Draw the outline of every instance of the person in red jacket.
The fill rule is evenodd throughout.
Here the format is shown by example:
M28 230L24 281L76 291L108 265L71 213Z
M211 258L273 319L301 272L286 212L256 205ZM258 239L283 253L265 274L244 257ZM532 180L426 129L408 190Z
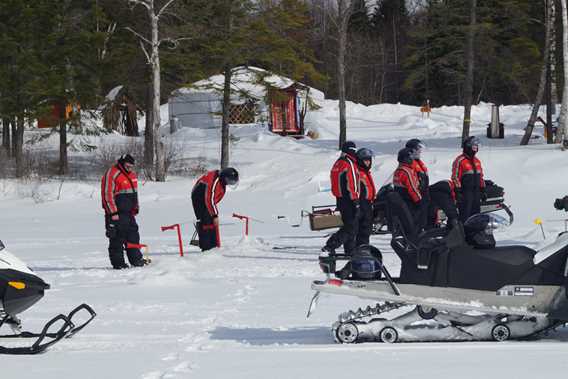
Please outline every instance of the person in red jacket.
M219 223L219 214L217 205L223 198L225 194L227 185L232 186L237 185L239 181L239 175L236 169L229 167L220 171L216 170L210 171L198 179L192 190L191 194L192 204L197 221L196 226L199 238L199 246L203 252L220 246Z
M110 262L114 269L121 269L128 268L124 258L125 248L129 263L133 266L143 266L147 263L138 248L127 248L128 243L139 244L140 240L139 230L135 217L139 211L139 206L137 190L138 183L137 176L134 170L135 160L129 153L120 157L115 165L106 171L102 178L101 185L101 194L102 204L105 214L106 235L109 239L109 247L108 247Z
M451 178L454 185L458 204L460 221L465 222L470 216L480 213L481 200L485 195L485 184L482 166L480 160L475 156L479 149L479 141L477 137L471 136L462 141L463 153L454 160L452 167L452 174Z
M373 152L367 148L361 148L356 152L360 181L360 208L358 220L358 231L356 239L356 246L368 245L370 241L370 236L372 231L373 219L373 205L376 195L376 189L372 175L370 170L372 166Z
M359 171L357 167L356 147L354 142L346 141L342 146L342 153L333 166L330 173L331 189L332 193L336 198L337 207L340 212L343 224L341 228L328 239L322 251L331 254L335 254L335 250L343 244L345 253L349 255L355 247L358 228L359 196L360 192L359 188L360 184Z
M398 215L406 229L407 237L413 241L421 230L420 221L423 210L423 197L420 188L420 181L417 173L413 167L413 150L408 148L403 148L398 153L397 159L399 164L393 175L393 183L394 189L403 201L402 204L404 209L396 209L395 212L399 213ZM410 213L409 217L405 216Z
M423 150L425 149L425 145L420 139L411 139L406 142L405 147L412 150L412 154L411 156L413 160L412 165L413 168L417 174L420 185L420 190L422 197L422 205L420 213L417 217L418 226L419 230L427 226L428 220L428 209L430 200L429 187L429 182L428 169L425 163L421 159Z

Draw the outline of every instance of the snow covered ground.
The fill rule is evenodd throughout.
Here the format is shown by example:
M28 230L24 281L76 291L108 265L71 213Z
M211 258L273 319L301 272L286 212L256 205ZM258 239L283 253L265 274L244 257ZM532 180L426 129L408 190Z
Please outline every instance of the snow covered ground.
M304 318L311 297L310 282L322 277L316 260L326 233L311 232L305 219L299 228L290 226L301 221L299 210L334 202L329 192L328 171L337 155L338 102L326 100L318 111L308 113L308 126L320 134L318 140L282 138L256 128L235 128L231 160L243 178L237 191L229 192L221 204L222 248L203 254L188 245L193 214L188 196L195 178L174 177L165 184L146 182L140 187L141 209L139 220L143 242L150 245L153 264L147 268L114 271L109 268L98 182L84 181L21 183L0 178L0 236L11 252L27 262L52 288L38 304L21 315L26 329L37 329L50 317L86 301L99 315L84 331L50 349L46 354L30 357L0 356L1 378L277 378L380 377L397 378L562 377L568 369L568 329L559 331L538 341L494 343L431 343L335 345L329 329L339 313L368 303L361 300L327 296L322 298L314 316ZM547 146L540 137L524 148L518 146L531 107L511 105L500 110L507 137L503 140L482 139L480 155L487 177L506 188L506 198L516 216L514 225L496 237L503 243L523 243L536 248L544 243L540 229L532 221L540 216L549 242L563 227L564 214L553 209L553 199L567 194L568 161L557 145ZM378 186L388 181L396 165L396 152L408 138L419 137L429 146L424 155L433 182L449 178L451 162L459 153L462 107L435 108L430 119L422 119L417 107L387 104L368 107L348 103L348 138L375 151L374 176ZM201 161L210 169L218 165L219 131L183 130L174 135L187 157ZM474 108L472 134L483 136L490 117L490 105L482 104ZM186 256L180 259L174 231L160 232L160 226L183 222ZM373 237L373 242L383 251L387 264L396 273L398 262L384 237ZM249 239L243 238L243 226L231 213L254 216ZM116 136L106 136L92 142L98 144Z

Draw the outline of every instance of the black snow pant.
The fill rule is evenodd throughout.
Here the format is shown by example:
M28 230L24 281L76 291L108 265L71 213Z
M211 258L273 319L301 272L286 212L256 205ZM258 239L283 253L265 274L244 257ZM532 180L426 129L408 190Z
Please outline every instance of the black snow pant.
M220 247L220 239L218 226L214 224L213 219L206 206L205 199L205 194L206 186L202 185L197 187L192 193L192 203L195 215L197 220L196 227L198 234L199 242L199 246L202 251L210 250L216 247Z
M370 236L372 232L373 220L373 208L372 203L367 200L360 200L360 207L358 217L358 230L356 240L356 246L364 245L368 245L370 242Z
M416 243L419 232L417 225L416 217L419 207L403 199L398 192L393 192L388 194L387 199L390 217L389 224L389 228L396 234L402 234L407 239L413 243Z
M437 217L438 209L440 209L444 212L448 219L447 224L449 226L453 225L458 218L458 211L451 194L450 186L445 182L438 182L430 187L430 202L428 212L429 215L428 220L428 229L434 228L438 222Z
M355 247L358 230L358 215L359 211L354 202L351 199L337 198L337 207L340 212L343 224L343 226L327 240L326 247L334 250L343 245L345 254L351 255L351 254Z
M142 254L138 248L127 248L128 243L135 244L139 244L140 240L139 229L135 217L129 214L119 214L119 221L112 220L110 215L105 216L106 235L109 239L109 247L108 247L110 262L113 268L122 268L127 267L125 262L124 255L125 249L129 263L133 266L144 266Z
M468 190L470 189L463 189L462 191L461 198L458 204L459 212L459 218L462 223L466 221L470 216L480 213L481 200L480 195L480 190L478 189Z

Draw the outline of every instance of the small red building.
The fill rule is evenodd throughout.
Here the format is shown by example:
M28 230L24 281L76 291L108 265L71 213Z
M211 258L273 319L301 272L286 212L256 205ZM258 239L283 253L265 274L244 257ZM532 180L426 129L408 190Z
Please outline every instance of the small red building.
M303 88L297 83L285 89L272 89L270 93L270 115L269 126L271 132L283 135L304 135L304 119L306 111L306 103L308 87ZM301 103L303 99L304 104Z

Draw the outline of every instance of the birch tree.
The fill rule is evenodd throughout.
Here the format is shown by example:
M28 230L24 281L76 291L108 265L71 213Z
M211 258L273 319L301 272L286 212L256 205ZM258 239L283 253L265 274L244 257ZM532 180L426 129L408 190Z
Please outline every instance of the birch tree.
M471 111L473 99L474 60L474 45L476 21L476 14L477 0L471 0L470 9L470 22L469 29L467 33L466 52L467 69L464 90L464 114L462 134L462 141L469 137L471 121Z
M543 56L543 63L540 75L539 85L536 98L534 103L533 108L525 129L525 133L521 141L520 145L527 145L531 136L537 119L540 106L541 105L545 89L547 72L549 65L549 59L551 48L551 39L554 25L553 14L554 16L553 7L554 1L544 0L546 5L545 41L544 53Z
M339 106L339 150L347 138L346 107L345 73L345 58L347 50L347 42L349 21L354 11L353 0L336 0L334 12L336 13L331 18L337 30L338 51L337 52L337 75Z
M140 46L148 63L151 67L152 87L152 116L153 154L155 157L154 176L156 181L162 182L166 180L167 171L166 168L164 143L160 137L160 128L161 124L160 109L161 74L159 50L161 45L167 43L176 46L179 40L184 38L173 39L171 38L159 38L159 27L160 19L164 14L168 8L175 0L169 0L162 7L157 7L155 0L128 0L130 4L135 6L140 5L146 8L147 13L150 25L150 38L146 38L143 34L129 27L127 29L135 35L139 40Z
M568 109L568 25L567 4L566 0L561 0L561 6L563 30L563 36L562 43L563 49L564 85L562 95L562 105L559 119L558 140L561 140L564 148L568 147Z

